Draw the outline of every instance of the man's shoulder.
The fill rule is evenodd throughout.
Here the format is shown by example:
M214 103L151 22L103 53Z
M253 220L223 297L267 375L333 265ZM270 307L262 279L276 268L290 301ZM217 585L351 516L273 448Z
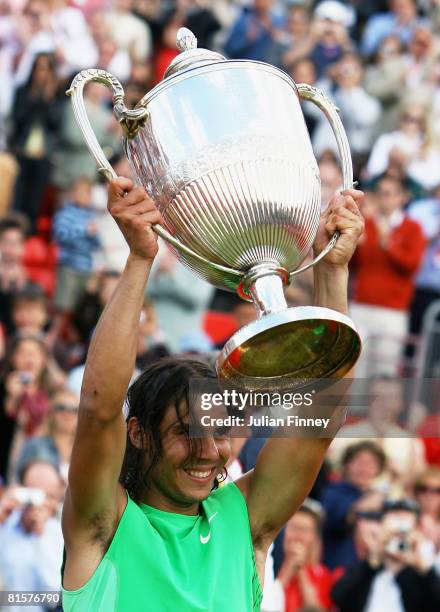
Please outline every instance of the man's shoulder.
M218 488L212 491L207 499L202 502L205 513L210 516L215 512L220 511L228 513L235 516L240 515L248 519L246 502L244 496L234 482L228 482L230 483L220 485Z

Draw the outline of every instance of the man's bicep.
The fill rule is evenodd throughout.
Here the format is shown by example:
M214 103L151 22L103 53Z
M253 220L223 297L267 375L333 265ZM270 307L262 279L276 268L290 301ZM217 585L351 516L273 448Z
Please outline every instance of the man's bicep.
M237 483L247 501L251 530L254 540L273 538L297 510L309 493L317 476L330 441L329 439L295 438L296 439L272 438L265 445L259 455L255 469L244 476L241 483Z
M122 412L116 418L102 421L80 410L77 432L73 447L69 472L69 491L71 511L77 521L86 523L95 517L104 514L108 514L116 511L115 504L119 480L126 444L126 426Z

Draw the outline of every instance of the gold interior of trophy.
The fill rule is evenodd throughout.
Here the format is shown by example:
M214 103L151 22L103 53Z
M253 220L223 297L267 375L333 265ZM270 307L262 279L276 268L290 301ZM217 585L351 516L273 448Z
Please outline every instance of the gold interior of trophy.
M271 387L271 383L279 385L282 379L293 379L341 378L353 367L360 353L361 343L357 332L344 322L323 318L304 320L292 320L286 323L273 326L273 319L277 315L270 315L255 323L259 325L266 323L271 327L261 331L256 330L253 335L241 343L239 337L240 332L236 333L237 346L226 346L225 357L218 370L219 376L225 379L239 379L245 376L254 379L257 387ZM292 318L296 309L291 308ZM248 331L255 324L247 327Z

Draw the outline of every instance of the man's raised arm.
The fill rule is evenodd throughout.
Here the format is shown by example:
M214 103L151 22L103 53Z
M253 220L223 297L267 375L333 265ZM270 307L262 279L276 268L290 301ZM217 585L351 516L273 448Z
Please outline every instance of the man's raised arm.
M152 262L157 252L157 238L150 226L161 221L161 216L142 188L134 187L129 179L119 178L110 182L108 204L109 210L122 232L130 248L130 254L121 278L98 323L89 348L81 394L77 432L73 448L69 473L69 483L63 513L63 527L67 550L81 540L81 532L86 535L99 525L101 532L109 533L119 517L121 504L121 493L118 483L126 442L126 428L122 411L125 395L134 370L140 315L143 303L145 288Z
M236 482L247 500L250 523L255 547L264 550L286 522L295 512L308 494L315 480L332 438L275 437L268 440L259 455L255 469ZM335 246L326 257L314 267L314 302L316 306L326 307L346 313L347 307L348 264L363 230L363 220L357 205L363 199L363 193L356 190L347 190L343 195L335 196L323 215L314 246L315 255L322 251L331 236L337 229L341 234Z

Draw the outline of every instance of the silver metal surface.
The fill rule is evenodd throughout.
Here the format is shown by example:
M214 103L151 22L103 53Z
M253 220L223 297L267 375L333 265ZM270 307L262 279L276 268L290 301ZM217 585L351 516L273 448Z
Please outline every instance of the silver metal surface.
M352 187L353 176L348 140L334 104L319 91L306 84L297 85L283 72L268 64L244 60L229 61L219 54L196 48L197 41L188 29L180 29L178 35L179 55L168 68L165 79L143 98L134 110L126 109L123 88L116 78L102 70L85 70L76 76L69 91L78 124L102 174L108 179L116 176L96 139L85 111L83 89L87 81L99 81L112 89L115 114L124 131L123 145L134 174L161 212L164 222L153 229L171 245L182 262L198 275L217 287L238 292L242 298L254 301L260 320L237 333L226 346L220 357L220 370L236 351L236 342L256 347L256 363L264 363L265 355L259 353L260 326L265 333L284 325L290 359L296 360L295 342L309 334L313 346L309 322L301 329L301 312L311 316L317 310L286 309L282 284L324 257L337 241L337 232L314 261L300 269L301 264L311 248L319 226L321 207L321 194L319 173L300 105L300 99L310 100L323 110L331 125L340 151L344 190ZM328 310L328 320L337 324L336 333L349 346L356 334L349 318ZM277 339L271 336L266 344L281 372L285 368ZM334 331L327 323L327 347ZM347 364L356 352L350 350ZM337 366L330 360L330 370Z
M293 81L273 67L253 62L219 62L208 67L194 68L169 80L174 82L149 99L147 119L135 137L125 141L126 152L137 177L156 203L164 219L166 229L194 252L213 263L237 271L241 276L254 266L263 263L290 271L296 270L311 248L318 227L320 212L320 183L318 171ZM181 259L202 277L219 287L235 291L241 278L231 274L224 276L211 266L202 265L184 254Z
M316 163L297 96L316 102L329 119L340 147L345 189L352 184L350 155L347 140L333 103L317 90L307 85L296 86L286 74L267 64L247 61L219 61L203 66L196 63L165 80L146 96L134 111L125 108L123 88L116 78L101 70L82 71L74 80L70 89L75 116L102 174L111 179L114 174L93 132L86 114L83 99L83 87L92 79L112 88L116 115L125 131L124 145L135 174L148 193L155 201L165 220L165 226L153 228L173 246L181 260L198 275L215 285L228 290L236 290L249 269L262 264L287 270L291 277L304 269L299 267L311 247L319 224L320 206L320 182ZM196 40L187 29L178 33L183 54L204 52L195 48ZM336 241L336 237L309 267L326 255Z

